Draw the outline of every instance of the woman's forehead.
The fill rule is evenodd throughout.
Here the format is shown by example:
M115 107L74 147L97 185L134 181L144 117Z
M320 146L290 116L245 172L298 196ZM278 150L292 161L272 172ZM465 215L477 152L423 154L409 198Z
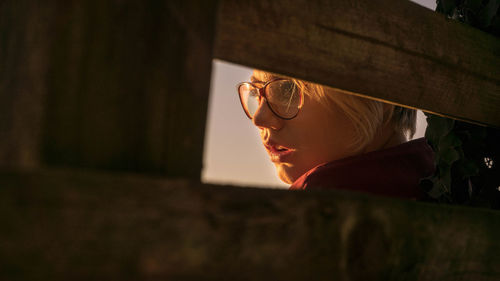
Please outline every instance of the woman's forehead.
M254 82L265 82L273 80L281 77L275 74L259 70L254 70L252 75L251 77L251 81Z

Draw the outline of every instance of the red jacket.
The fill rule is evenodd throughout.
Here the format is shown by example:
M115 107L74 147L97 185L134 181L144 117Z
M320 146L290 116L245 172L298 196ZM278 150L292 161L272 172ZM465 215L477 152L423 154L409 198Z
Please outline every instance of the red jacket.
M410 199L420 199L424 197L425 193L419 185L419 179L432 175L435 169L434 160L434 153L423 137L397 146L356 156L349 157L317 166L298 178L291 186L290 190L303 189L343 189L366 192L377 195Z

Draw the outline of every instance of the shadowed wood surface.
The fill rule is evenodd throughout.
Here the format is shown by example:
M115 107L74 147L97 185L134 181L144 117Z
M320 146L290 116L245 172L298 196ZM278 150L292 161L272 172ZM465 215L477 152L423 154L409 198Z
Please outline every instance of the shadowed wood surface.
M51 1L41 4L35 0L0 1L0 133L0 167L34 168L45 165L87 167L100 169L157 173L169 176L199 179L200 175L211 66L216 7L216 1L114 1L110 0L72 1Z
M205 185L199 184L216 1L51 1L41 4L23 0L0 2L0 250L0 280L412 280L499 280L500 212L393 200L337 191L295 192ZM220 58L333 86L357 93L498 126L498 40L403 1L324 1L260 2L222 1L215 55ZM177 180L122 173L85 172L82 167L186 178ZM79 167L74 170L37 170L41 166ZM30 167L34 172L19 171Z
M414 3L399 0L329 1L314 0L278 1L244 1L222 0L219 8L215 54L217 58L338 88L346 91L461 119L500 127L500 46L500 39L446 18Z
M380 198L338 191L320 192L295 192L205 185L185 180L164 180L131 175L94 173L64 170L46 170L32 173L4 172L0 173L0 265L0 279L5 280L438 280L498 280L500 276L500 238L499 212L478 209L442 206Z
M40 166L40 154L41 140L43 133L43 121L44 105L47 94L47 90L44 84L47 79L49 43L47 39L50 33L48 22L53 15L53 11L45 5L39 2L29 1L0 1L0 166L31 168Z

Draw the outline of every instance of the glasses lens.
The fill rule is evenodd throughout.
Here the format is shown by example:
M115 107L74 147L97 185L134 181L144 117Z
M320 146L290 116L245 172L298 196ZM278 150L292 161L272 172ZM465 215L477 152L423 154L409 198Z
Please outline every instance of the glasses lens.
M301 98L300 91L297 86L293 81L289 80L279 80L269 84L266 89L266 95L269 103L274 112L283 118L292 118L296 116L299 110L301 103Z
M245 111L249 118L253 118L253 117L259 106L261 99L259 92L257 88L248 83L244 83L239 86L238 90L240 98L241 103Z

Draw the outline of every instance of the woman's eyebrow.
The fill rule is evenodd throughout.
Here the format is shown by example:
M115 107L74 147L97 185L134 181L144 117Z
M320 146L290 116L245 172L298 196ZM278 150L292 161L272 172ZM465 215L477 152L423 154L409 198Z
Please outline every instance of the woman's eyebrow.
M253 82L263 82L261 81L254 76L253 75L250 77L250 81Z
M252 75L250 78L251 81L256 83L260 82L261 83L266 83L264 82L274 80L280 78L277 76L267 74L264 78L266 81L263 81L259 79Z

